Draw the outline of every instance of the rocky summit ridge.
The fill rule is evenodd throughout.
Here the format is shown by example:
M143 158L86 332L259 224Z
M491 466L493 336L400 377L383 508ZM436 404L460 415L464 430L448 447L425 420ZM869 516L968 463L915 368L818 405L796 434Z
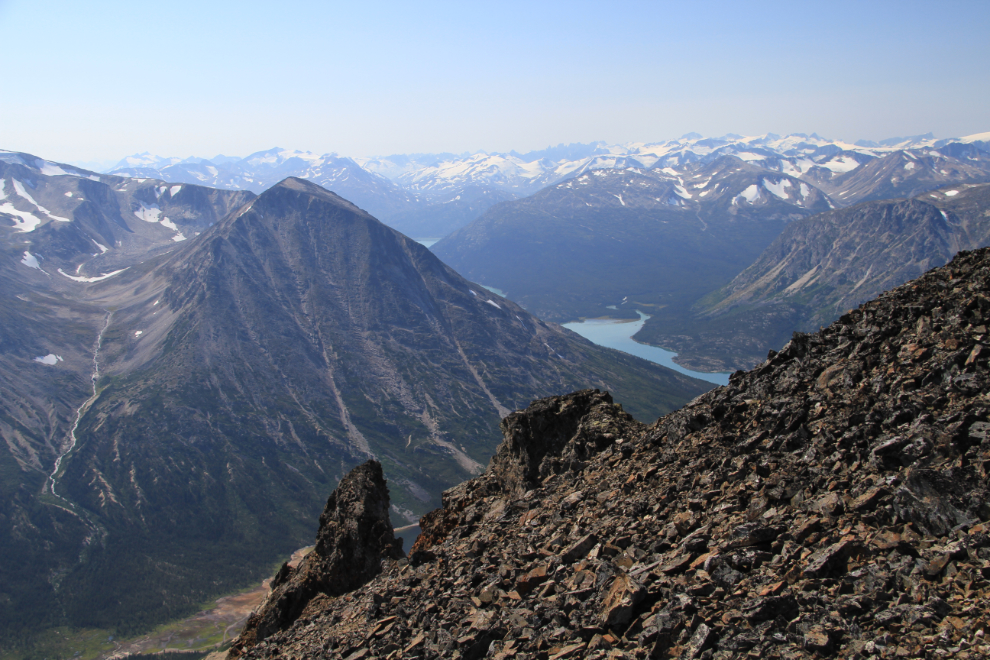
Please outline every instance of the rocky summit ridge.
M504 440L485 473L444 493L443 507L423 517L423 533L405 560L382 559L380 574L348 594L312 600L295 623L243 652L249 658L620 658L987 657L990 607L990 414L987 317L990 312L990 250L959 253L952 262L864 304L816 334L799 334L762 364L646 427L633 421L605 393L589 390L539 401L502 421Z

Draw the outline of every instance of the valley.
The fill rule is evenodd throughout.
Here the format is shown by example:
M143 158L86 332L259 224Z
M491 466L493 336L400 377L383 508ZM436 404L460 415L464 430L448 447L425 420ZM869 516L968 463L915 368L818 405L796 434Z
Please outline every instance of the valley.
M830 323L860 303L948 261L960 250L970 250L990 245L987 210L990 206L990 187L986 184L963 184L930 191L909 200L867 202L791 223L754 263L721 288L704 297L679 316L664 316L640 333L640 339L677 349L681 364L697 366L699 362L730 368L745 368L763 359L768 351L780 347L794 331L812 331Z
M990 117L990 3L767 3L711 2L338 3L304 0L283 6L233 1L49 3L0 0L6 58L0 120L0 660L974 660L990 656Z
M4 182L29 180L34 192L12 198L18 211L27 203L65 218L5 230L2 262L7 310L25 330L5 336L4 377L22 396L3 401L5 486L2 553L4 638L23 645L63 624L128 636L183 616L212 596L240 589L307 539L311 517L348 466L372 455L385 462L393 488L393 516L409 523L438 503L441 491L480 471L494 446L500 418L538 396L590 384L627 393L630 409L647 419L674 409L709 388L708 384L593 344L530 315L515 304L463 279L424 248L333 193L300 179L288 179L258 196L111 177L96 182L87 173L44 175L51 166L30 155L9 156ZM63 406L52 427L39 423L52 397ZM59 390L59 380L67 377L75 389ZM94 242L108 248L91 253Z
M240 164L256 192L150 178L91 173L22 153L0 152L4 199L0 273L5 279L0 377L13 395L2 404L3 532L4 636L30 648L44 632L69 627L131 637L167 622L173 639L213 639L183 618L220 594L238 592L306 541L323 498L349 469L370 457L382 462L390 484L392 521L405 529L442 503L441 492L482 472L496 445L500 420L535 399L588 387L610 391L637 419L648 422L671 412L783 346L794 331L822 327L858 304L988 241L988 158L980 140L849 148L793 137L755 141L686 139L632 158L600 145L557 152L579 160L527 179L511 158L462 166L443 160L399 194L399 183L366 173L354 159L317 158L274 149ZM364 207L414 221L419 243L377 221ZM354 191L360 205L313 183ZM179 177L173 166L130 174ZM229 621L232 611L199 616L200 623ZM429 210L455 196L448 215ZM304 166L305 178L273 178Z

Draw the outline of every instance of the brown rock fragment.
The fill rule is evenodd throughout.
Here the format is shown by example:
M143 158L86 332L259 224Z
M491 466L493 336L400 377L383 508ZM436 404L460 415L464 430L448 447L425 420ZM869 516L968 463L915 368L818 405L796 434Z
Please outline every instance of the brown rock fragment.
M803 643L803 647L808 650L818 653L827 653L831 652L833 643L830 635L826 629L821 626L814 626L804 634Z
M642 600L646 593L645 587L625 574L619 574L614 580L606 596L603 600L603 604L600 614L600 620L604 626L609 627L621 626L626 624L631 620L635 606Z
M854 511L861 512L870 511L874 509L877 505L889 492L885 487L875 487L862 494L853 501L851 507Z
M523 595L533 590L533 589L547 580L547 565L540 565L518 578L516 582L516 590L519 594Z
M841 541L816 552L809 558L809 562L803 573L804 577L809 578L820 577L830 572L844 571L846 560L851 552L859 543L853 539L843 539Z
M572 563L585 556L598 542L598 537L594 534L587 534L568 547L561 556L562 561L566 563Z

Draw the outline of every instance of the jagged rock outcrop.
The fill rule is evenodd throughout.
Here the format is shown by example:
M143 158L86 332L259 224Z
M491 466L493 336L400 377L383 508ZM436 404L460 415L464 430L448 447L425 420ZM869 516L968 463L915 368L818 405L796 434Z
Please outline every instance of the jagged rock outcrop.
M389 515L389 493L380 463L371 459L347 474L330 496L321 518L315 546L296 569L284 564L271 582L271 593L258 611L250 617L244 630L232 648L234 658L258 642L288 627L309 608L329 597L338 596L358 588L379 573L384 559L398 559L403 557L402 540L395 538Z
M563 441L568 429L591 428L595 413L608 425L621 426L622 416L600 395L586 392L538 402L502 425L508 439L484 475L445 493L444 508L423 521L424 533L409 560L391 562L370 583L341 597L322 600L292 626L250 649L248 657L407 658L620 658L987 657L990 602L990 373L987 322L990 311L990 250L959 254L951 263L867 303L817 334L797 335L778 354L641 431L610 442L574 461L578 441ZM579 420L565 419L570 407L589 411ZM550 431L549 440L535 440L540 428Z
M552 474L583 468L587 459L616 442L620 444L646 428L613 402L611 395L595 390L583 390L571 394L534 401L527 409L515 412L503 419L500 426L504 437L484 474L443 492L443 507L426 514L420 520L421 534L411 551L414 556L444 539L451 529L486 514L483 504L467 510L487 496L497 494L509 497L522 496Z

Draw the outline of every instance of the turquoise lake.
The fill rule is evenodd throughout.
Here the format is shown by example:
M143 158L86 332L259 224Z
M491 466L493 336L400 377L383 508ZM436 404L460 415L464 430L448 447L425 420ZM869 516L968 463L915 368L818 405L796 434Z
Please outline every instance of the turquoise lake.
M611 319L591 319L580 322L566 323L563 327L573 331L596 344L622 351L664 366L683 374L719 385L728 385L729 373L705 373L688 370L674 362L675 353L656 347L636 342L632 338L643 326L649 316L637 310L640 317L639 321L627 321Z

